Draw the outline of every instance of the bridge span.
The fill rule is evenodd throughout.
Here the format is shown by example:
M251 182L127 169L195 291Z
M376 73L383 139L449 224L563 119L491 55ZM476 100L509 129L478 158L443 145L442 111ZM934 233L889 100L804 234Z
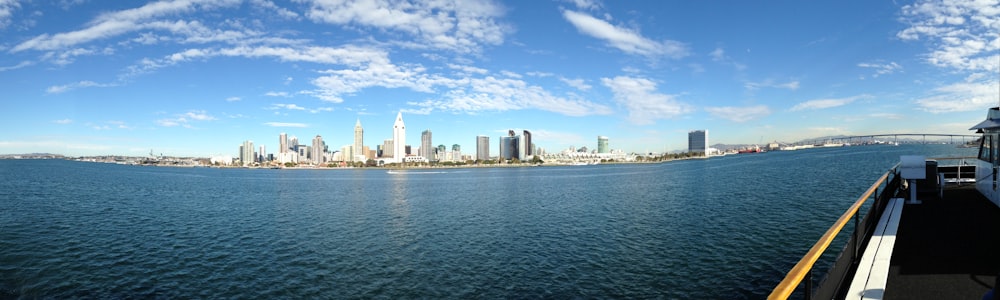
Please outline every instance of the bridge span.
M967 143L978 139L981 135L953 134L912 133L902 133L898 134L883 134L861 135L830 138L816 139L804 141L803 143L817 144L830 143L849 143L853 144L858 143L887 142L900 143L901 136L906 142L912 142L917 139L920 143L926 143L930 142L935 143L946 142L951 144L962 143ZM929 136L932 140L927 140Z

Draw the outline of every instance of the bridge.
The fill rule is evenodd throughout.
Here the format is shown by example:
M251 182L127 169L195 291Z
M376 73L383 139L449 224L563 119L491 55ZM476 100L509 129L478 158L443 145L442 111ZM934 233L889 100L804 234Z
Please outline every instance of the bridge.
M918 140L922 143L928 143L928 136L933 139L929 142L938 143L946 141L951 144L960 143L967 143L978 139L981 135L945 134L915 133L902 133L898 134L881 134L863 135L828 138L805 140L796 144L808 144L839 143L849 143L853 144L870 143L878 141L885 142L899 143L900 136L906 141Z

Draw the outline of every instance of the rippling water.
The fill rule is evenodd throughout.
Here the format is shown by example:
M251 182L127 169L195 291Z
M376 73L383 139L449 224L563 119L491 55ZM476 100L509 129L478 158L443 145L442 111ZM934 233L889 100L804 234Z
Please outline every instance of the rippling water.
M921 146L869 146L768 153L657 164L475 169L413 170L391 175L383 170L270 170L139 167L51 160L0 160L0 298L401 298L763 298L826 229L878 176L906 154L974 155L976 150L943 145Z

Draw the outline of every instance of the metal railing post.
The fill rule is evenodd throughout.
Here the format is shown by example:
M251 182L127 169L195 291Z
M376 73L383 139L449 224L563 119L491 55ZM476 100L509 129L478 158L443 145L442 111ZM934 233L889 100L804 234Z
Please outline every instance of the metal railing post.
M813 270L814 269L810 268L805 277L805 298L806 300L810 300L812 296L812 276Z

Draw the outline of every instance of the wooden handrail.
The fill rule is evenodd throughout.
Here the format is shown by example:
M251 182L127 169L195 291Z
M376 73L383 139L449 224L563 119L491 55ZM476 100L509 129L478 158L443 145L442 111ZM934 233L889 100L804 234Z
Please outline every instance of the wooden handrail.
M890 170L884 174L838 219L814 245L804 257L787 273L785 278L779 283L768 297L768 299L787 299L794 291L810 271L815 263L825 251L843 228L877 189L889 177Z

